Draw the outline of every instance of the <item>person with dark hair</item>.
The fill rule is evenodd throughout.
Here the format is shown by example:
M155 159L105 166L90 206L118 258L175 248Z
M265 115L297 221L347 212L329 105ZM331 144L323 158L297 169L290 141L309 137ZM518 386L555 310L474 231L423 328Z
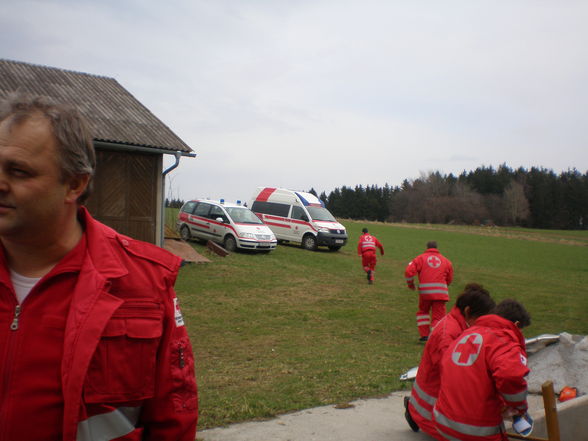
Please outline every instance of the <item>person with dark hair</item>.
M438 395L440 383L441 359L449 345L466 329L473 325L479 317L487 314L496 306L487 290L477 283L469 283L457 299L454 306L446 316L441 319L433 329L425 346L411 393L411 398L405 397L405 418L414 432L421 430L438 439L437 431L432 420L433 407Z
M2 399L0 405L0 439L30 441L167 440L194 441L197 418L197 395L192 350L173 287L182 259L158 247L122 235L92 218L82 203L89 194L96 161L89 124L76 109L39 97L28 97L18 93L0 101L0 325Z
M504 415L524 415L527 409L527 385L525 377L529 372L524 338L520 329L531 324L530 316L522 304L514 300L508 299L502 301L493 309L492 313L479 318L474 325L461 334L447 350L442 360L441 381L439 395L434 407L433 418L440 440L483 441L507 441L503 420Z
M421 341L427 341L431 329L446 313L446 304L449 299L449 294L448 287L451 283L453 279L453 267L451 261L439 253L436 241L428 241L426 252L418 256L411 261L406 268L405 273L405 278L408 288L412 290L416 289L414 279L418 274L419 286L419 299L418 310L416 314L417 326Z
M375 276L375 269L377 261L376 256L376 248L379 248L381 255L384 256L384 250L383 246L377 238L369 233L367 228L362 229L362 234L359 239L357 249L358 255L362 257L362 265L364 270L367 274L367 279L369 284L373 283Z

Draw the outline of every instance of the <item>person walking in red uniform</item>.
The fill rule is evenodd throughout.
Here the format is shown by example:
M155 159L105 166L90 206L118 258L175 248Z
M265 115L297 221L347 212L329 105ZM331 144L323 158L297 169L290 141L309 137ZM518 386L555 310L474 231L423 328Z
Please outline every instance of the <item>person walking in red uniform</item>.
M405 416L410 426L415 432L421 430L438 439L438 433L432 421L433 407L437 399L440 383L441 359L449 345L465 330L474 324L478 318L489 313L495 307L495 303L490 296L487 290L477 283L469 283L458 297L454 306L448 314L440 320L433 329L424 349L410 397L405 397Z
M358 255L362 257L362 265L364 270L367 274L367 279L369 284L372 284L374 280L376 263L376 248L379 248L381 255L384 256L384 250L383 246L377 238L369 233L367 228L362 229L362 234L359 239L357 249Z
M451 283L453 279L453 270L452 263L438 251L436 241L431 241L427 243L427 251L413 259L406 268L405 273L406 282L409 289L415 290L414 278L418 275L419 283L419 299L418 310L416 314L417 326L420 337L420 341L427 341L431 327L435 325L446 313L446 304L449 299L448 287Z
M88 196L96 161L91 135L84 118L76 110L38 97L33 98L17 95L0 102L0 361L0 440L36 441L161 440L191 441L195 439L197 416L197 395L192 350L173 287L181 262L180 258L158 247L122 235L93 219L82 204Z
M433 414L434 423L441 440L480 441L507 441L503 420L508 415L524 415L527 409L527 385L525 377L529 372L524 338L520 329L530 325L530 316L523 306L515 300L508 299L499 303L491 314L479 318L474 325L458 337L445 353L442 360L441 383Z

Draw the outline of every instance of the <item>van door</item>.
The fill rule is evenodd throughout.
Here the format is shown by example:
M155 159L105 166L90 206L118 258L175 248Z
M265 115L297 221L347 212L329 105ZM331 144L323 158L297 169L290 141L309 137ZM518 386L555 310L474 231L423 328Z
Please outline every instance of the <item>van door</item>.
M212 238L210 231L209 213L210 211L211 205L207 203L199 202L190 218L190 223L191 231L192 235L199 238L204 240L208 240Z
M306 212L302 207L294 205L291 212L291 233L294 241L300 242L305 232L309 231L309 218Z
M209 213L210 233L213 241L220 243L222 243L226 234L230 230L229 223L229 218L221 207L213 205Z

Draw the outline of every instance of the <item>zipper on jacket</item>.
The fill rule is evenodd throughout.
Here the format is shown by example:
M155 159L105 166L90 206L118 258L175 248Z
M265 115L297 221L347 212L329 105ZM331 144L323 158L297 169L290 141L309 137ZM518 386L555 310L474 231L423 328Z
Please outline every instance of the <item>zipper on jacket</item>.
M14 331L18 330L19 322L19 317L21 313L21 305L19 304L17 304L15 308L15 311L13 320L10 326L10 328L13 332Z
M178 349L178 356L179 362L179 366L182 370L185 366L185 362L184 349L183 345L180 345Z

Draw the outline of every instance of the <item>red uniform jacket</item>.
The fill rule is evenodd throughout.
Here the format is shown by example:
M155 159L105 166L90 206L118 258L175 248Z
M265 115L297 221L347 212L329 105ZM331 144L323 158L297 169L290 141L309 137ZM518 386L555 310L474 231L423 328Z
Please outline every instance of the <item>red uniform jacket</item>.
M0 295L0 357L11 360L11 365L0 365L0 373L4 379L0 409L0 441L41 439L71 441L118 440L170 440L193 441L195 437L197 414L197 397L192 350L173 288L181 260L163 249L124 236L96 221L82 208L79 214L85 231L83 240L86 246L77 250L82 260L76 265L47 274L18 308L14 291L10 292L5 260L0 248ZM37 427L39 418L26 412L25 399L36 412L43 413L44 407L35 404L36 395L22 397L21 390L33 378L43 390L42 396L49 396L52 407L46 412L63 416L55 427ZM45 352L62 357L47 365L57 364L56 375L44 375L37 366L28 366L22 362L24 354L41 354ZM42 294L51 294L67 298L67 318L55 315L52 301ZM30 329L54 334L54 346L40 347ZM41 306L49 315L41 317L31 314ZM19 324L15 330L4 331L15 321ZM46 322L46 328L34 327L39 322ZM15 307L20 309L20 315L15 313Z
M442 360L441 387L434 411L434 419L437 430L445 439L456 439L470 441L494 441L507 439L503 432L502 421L502 411L505 406L513 407L523 414L526 410L527 384L524 377L529 373L524 339L518 327L513 323L492 313L478 319L475 326L471 327L455 340L445 353Z
M419 293L425 300L438 300L449 301L448 288L453 279L453 268L451 262L446 258L435 248L430 248L424 253L413 259L406 268L405 273L406 282L409 287L414 288L414 278L418 273L419 285Z
M376 237L367 233L365 233L360 236L357 249L358 255L362 255L371 253L376 254L376 248L380 248L379 249L382 256L384 254L384 250L383 246Z
M441 365L442 356L451 344L467 327L465 319L457 307L453 307L451 311L439 321L433 329L425 346L414 384L411 392L410 405L411 416L421 429L433 436L437 437L437 431L432 420L433 407L437 399L440 385Z

